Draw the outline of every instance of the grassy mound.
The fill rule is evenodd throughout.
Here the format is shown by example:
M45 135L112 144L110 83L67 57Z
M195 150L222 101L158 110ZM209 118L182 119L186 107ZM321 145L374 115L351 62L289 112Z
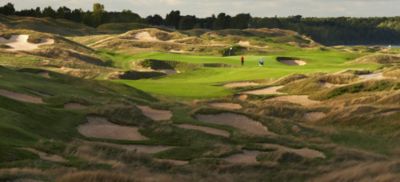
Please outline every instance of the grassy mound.
M329 99L342 95L347 94L351 94L363 92L376 92L388 90L396 90L400 89L400 83L394 81L386 80L373 80L375 81L370 81L358 83L353 84L341 87L328 90L320 92L320 93L313 96L312 97L312 98L325 99Z
M302 78L296 81L292 81L285 85L285 87L281 89L281 91L292 94L303 95L315 94L315 92L318 92L326 88L326 84L346 84L351 83L351 82L356 80L358 78L354 75L350 74L313 74L315 75L311 75L309 78L305 78L302 76L296 76L292 79L298 78ZM292 77L288 77L289 81Z
M385 54L371 54L373 55L368 55L360 58L355 61L355 62L362 63L370 63L387 64L396 64L400 63L400 57L399 55Z
M63 19L43 18L26 17L12 16L6 16L0 15L0 22L5 26L11 29L25 29L37 31L57 34L64 35L83 35L95 33L96 31L95 29L84 25L79 23L77 23Z
M97 27L97 30L102 33L123 33L131 30L148 28L150 26L148 25L137 23L106 23L108 24L103 24Z

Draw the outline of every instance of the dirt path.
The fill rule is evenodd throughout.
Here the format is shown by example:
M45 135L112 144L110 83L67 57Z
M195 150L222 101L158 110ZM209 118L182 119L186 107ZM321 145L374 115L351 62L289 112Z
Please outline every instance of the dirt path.
M67 103L64 105L64 109L75 110L82 110L87 109L87 106L83 105L79 103Z
M44 104L42 98L34 96L18 93L9 91L2 89L0 89L0 95L11 99L23 102L38 104Z
M0 44L5 44L11 47L12 48L6 50L13 51L31 51L39 48L39 46L46 45L54 44L54 40L53 39L49 39L43 40L43 42L37 44L28 42L29 36L30 35L12 35L10 39L6 39L2 37L0 37Z
M322 158L323 159L327 157L321 152L316 150L315 150L307 148L295 149L287 147L281 145L273 144L261 144L262 146L266 148L270 148L275 149L279 151L293 153L308 159Z
M236 154L232 155L225 158L224 159L225 161L236 164L243 164L252 165L257 164L259 163L256 158L258 158L256 157L262 153L258 151L246 151L246 150L242 152L244 153Z
M178 125L178 127L191 130L195 130L203 132L208 134L221 136L224 137L229 137L230 135L230 133L224 130L217 129L209 127L200 126L187 124L180 124L182 125Z
M259 84L260 83L250 82L235 82L233 83L229 83L224 85L224 87L229 88L234 88L245 87L254 86L258 86Z
M257 95L282 95L286 93L278 92L279 88L280 89L284 87L285 86L272 86L274 87L270 87L262 89L255 90L249 91L244 92L244 94Z
M233 103L229 103L226 102L222 103L210 103L209 106L216 108L222 109L233 110L237 110L242 109L242 106L239 104Z
M275 101L288 102L292 103L297 104L308 107L311 106L317 105L321 103L320 101L311 100L307 95L292 95L288 96L281 96L266 100L269 101Z
M260 123L242 115L231 113L220 113L222 114L210 115L206 115L202 114L196 115L196 118L201 121L217 124L226 125L236 128L248 134L258 136L263 136L276 135L275 133L268 131L268 128Z
M155 121L166 121L171 119L172 117L173 116L171 111L165 110L161 110L153 109L147 106L138 106L140 105L136 106L140 109L145 116Z
M98 138L110 139L119 140L133 140L131 141L145 140L148 138L146 137L141 135L137 127L130 127L117 125L110 122L105 118L99 117L87 117L88 123L81 125L78 127L78 131L83 135L87 137Z
M51 155L47 153L39 151L35 149L29 148L22 148L22 149L33 153L39 156L40 158L40 159L53 162L57 162L62 163L67 162L67 160L60 156L56 155Z

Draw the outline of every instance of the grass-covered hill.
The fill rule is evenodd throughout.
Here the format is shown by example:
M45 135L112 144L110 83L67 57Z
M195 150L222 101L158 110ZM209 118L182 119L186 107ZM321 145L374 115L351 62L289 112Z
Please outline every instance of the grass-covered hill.
M196 53L219 55L233 55L243 53L264 53L267 47L270 50L280 50L280 46L307 47L313 47L317 45L315 42L308 38L291 31L275 29L262 29L228 30L214 31L198 29L180 32L164 29L150 28L148 29L139 29L131 31L118 35L103 35L91 36L73 37L72 39L94 48L101 49L112 49L122 51L126 51L133 52L135 47L140 51L156 51ZM229 53L230 47L234 48Z
M82 35L96 33L95 28L92 28L79 23L77 23L63 19L45 18L26 17L14 16L8 16L0 15L0 25L4 26L11 29L27 29L36 31L56 34L65 35Z

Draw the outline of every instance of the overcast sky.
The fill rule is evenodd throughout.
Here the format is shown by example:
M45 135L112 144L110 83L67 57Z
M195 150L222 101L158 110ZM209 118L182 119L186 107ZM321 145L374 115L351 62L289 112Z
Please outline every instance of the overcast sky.
M184 14L195 15L201 17L209 16L220 12L224 12L228 14L234 15L238 13L250 13L254 16L286 16L299 14L305 16L329 17L346 16L364 17L375 16L400 16L400 0L0 0L0 4L5 4L12 1L17 9L21 9L30 8L38 6L42 7L49 6L57 7L62 6L67 6L71 8L75 8L90 9L92 4L96 2L103 3L108 11L112 11L127 9L134 11L142 16L146 16L150 14L159 14L163 16L168 12L172 10L179 10Z

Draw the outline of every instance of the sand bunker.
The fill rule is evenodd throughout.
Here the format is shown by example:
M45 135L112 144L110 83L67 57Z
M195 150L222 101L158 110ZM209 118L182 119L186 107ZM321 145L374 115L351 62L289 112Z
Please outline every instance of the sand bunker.
M307 148L295 149L287 147L281 145L273 144L261 144L262 146L266 148L270 148L275 149L282 152L286 152L293 153L308 159L322 158L323 159L327 157L321 152Z
M182 54L182 53L186 53L189 51L179 50L171 50L168 52Z
M160 41L157 37L152 36L149 32L142 32L135 34L134 38L140 41L145 41L149 42Z
M378 80L383 79L385 78L382 73L375 73L371 74L359 75L359 78L365 81L370 80Z
M163 121L170 120L172 117L172 112L167 110L161 110L153 109L147 106L137 106L142 112L145 116L155 121Z
M156 71L164 73L168 75L171 75L176 74L179 72L173 69L156 69L158 70L154 70Z
M218 129L207 127L194 125L186 124L180 124L182 125L178 125L178 127L186 129L195 130L203 132L208 134L221 136L224 137L229 137L230 135L230 133L226 131Z
M54 44L54 40L52 39L47 39L43 40L43 42L37 44L28 42L29 36L30 35L12 35L10 39L6 39L2 37L0 37L0 44L4 44L12 48L6 50L13 51L31 51L39 48L39 46L46 45Z
M78 127L78 131L83 135L87 137L98 138L110 139L121 140L131 140L135 141L140 140L146 140L147 138L139 133L138 128L134 127L121 126L114 124L110 122L105 118L99 117L87 117L88 123L81 125Z
M217 108L231 110L237 110L242 108L243 107L239 104L233 103L210 103L209 105L212 107Z
M270 87L262 89L255 90L244 92L245 94L256 95L282 95L286 93L278 92L279 88L280 89L284 87L285 86L272 86L274 87Z
M53 162L61 162L59 163L67 162L67 160L60 156L56 155L51 155L44 152L39 151L31 148L22 148L22 149L33 153L39 156L40 158L40 159Z
M244 94L242 94L235 97L235 98L239 99L241 101L246 101L248 99L248 95Z
M293 95L289 96L283 96L277 97L270 99L266 100L269 101L275 101L288 102L301 105L304 106L311 106L315 105L320 104L320 101L316 101L309 99L309 97L305 95Z
M260 84L253 82L236 82L234 83L229 83L224 85L224 87L228 88L232 88L247 87L253 86L257 86Z
M248 41L239 41L238 44L239 46L246 47L250 47L251 45L252 44Z
M216 124L226 125L231 126L251 135L260 136L274 135L276 134L269 131L268 132L268 128L263 125L259 122L253 120L245 116L237 114L231 113L223 113L219 114L213 115L208 115L202 114L196 115L196 118L201 121L208 122Z
M310 113L306 113L304 116L304 120L306 121L310 121L312 122L317 121L323 119L326 115L325 113L321 112L308 112Z
M13 92L1 89L0 90L0 95L11 99L23 102L38 104L42 104L44 103L42 99L42 98L34 96L23 94Z
M252 165L257 164L259 163L256 158L258 158L256 157L262 153L258 151L248 151L244 150L243 153L231 155L231 156L224 158L225 161L236 164L245 164Z
M285 57L278 57L277 60L278 62L291 66L303 66L307 64L305 61L295 58Z
M67 103L64 105L64 109L75 110L83 110L87 108L88 107L79 103Z

